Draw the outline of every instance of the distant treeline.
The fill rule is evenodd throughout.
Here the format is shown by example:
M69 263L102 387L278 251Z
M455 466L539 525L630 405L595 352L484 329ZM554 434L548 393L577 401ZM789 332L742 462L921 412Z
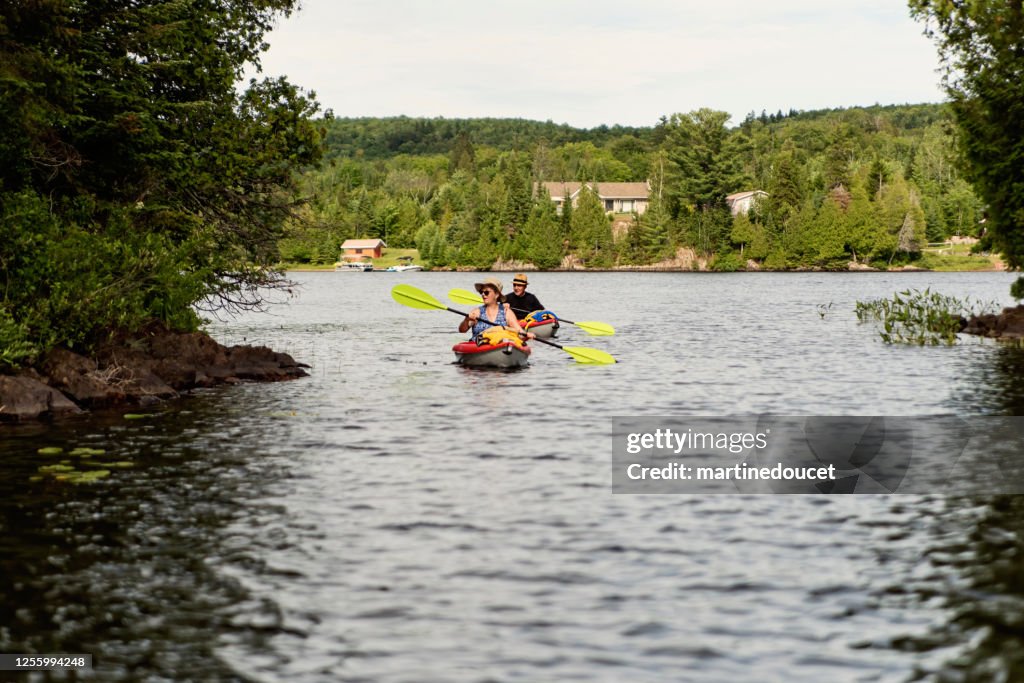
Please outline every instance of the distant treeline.
M601 126L591 129L579 129L567 125L521 119L478 118L473 119L419 118L402 117L386 118L364 118L337 118L326 122L327 154L329 158L358 157L370 160L384 159L400 155L420 155L449 154L460 137L468 137L473 143L505 151L530 149L542 140L551 145L579 142L590 142L601 147L616 138L627 135L650 140L653 128L614 126Z
M325 121L328 164L304 174L301 185L308 205L281 245L284 260L330 263L337 258L341 242L348 237L381 237L392 247L418 247L423 258L433 265L490 267L498 259L528 261L542 268L557 267L570 259L591 267L654 263L673 256L684 246L722 271L745 267L752 260L767 268L846 268L851 261L874 266L907 263L919 258L925 243L978 232L983 206L958 170L952 116L945 105L925 104L751 114L731 128L728 113L706 109L664 117L650 128L602 127L588 129L517 119L338 119ZM650 182L649 210L638 216L606 216L597 196L584 192L576 209L557 214L547 196L537 196L534 189L541 181ZM769 196L748 213L732 216L725 199L730 193L763 189ZM629 229L613 231L613 219Z

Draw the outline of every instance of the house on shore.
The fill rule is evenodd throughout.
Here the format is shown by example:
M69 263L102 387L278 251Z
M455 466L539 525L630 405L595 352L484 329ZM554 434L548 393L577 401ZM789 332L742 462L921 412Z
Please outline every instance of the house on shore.
M342 251L341 258L344 261L359 261L365 258L380 258L382 254L382 249L387 247L386 243L381 239L350 239L345 241L341 246Z
M743 213L746 214L758 202L768 197L768 193L761 190L752 190L731 194L726 197L726 201L733 216Z
M602 202L607 213L635 213L641 216L648 208L650 185L646 182L544 182L544 191L556 205L559 215L567 195L573 207L577 206L579 193L584 185L595 191ZM535 184L534 189L536 194L538 189Z

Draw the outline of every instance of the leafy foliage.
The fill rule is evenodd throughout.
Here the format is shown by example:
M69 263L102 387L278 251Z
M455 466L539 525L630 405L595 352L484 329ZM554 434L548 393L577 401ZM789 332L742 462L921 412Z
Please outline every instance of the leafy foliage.
M926 33L937 41L945 71L944 83L959 130L960 147L968 166L968 176L980 197L986 202L993 245L1004 255L1009 266L1017 270L1024 266L1024 117L1021 110L1024 105L1024 9L1020 2L1001 2L997 0L977 0L970 2L950 2L946 0L910 0L912 15L926 23ZM1018 280L1018 291L1024 287L1023 278Z
M0 307L5 348L6 364L31 359L32 354L56 344L85 348L114 328L133 330L152 317L186 330L199 322L195 311L259 307L261 287L283 285L280 274L274 272L283 225L297 209L294 170L319 161L322 136L311 121L316 102L283 79L252 80L242 93L234 87L246 64L256 63L275 17L292 12L293 0L199 2L44 0L31 3L6 3L0 10L0 124L5 132L0 144L0 261L5 272Z
M875 321L881 325L879 335L884 342L892 344L933 345L951 345L957 342L957 335L962 328L965 317L982 313L994 306L966 298L962 299L933 292L929 289L921 290L909 289L895 294L892 298L855 302L855 312L860 322Z

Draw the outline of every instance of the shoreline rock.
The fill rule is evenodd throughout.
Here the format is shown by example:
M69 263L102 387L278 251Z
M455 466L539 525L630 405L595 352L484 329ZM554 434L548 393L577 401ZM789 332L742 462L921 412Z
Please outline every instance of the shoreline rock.
M288 380L306 376L307 365L297 362L289 355L260 346L223 346L204 333L173 332L155 324L137 334L119 337L99 346L91 358L62 348L53 349L33 367L11 375L0 375L0 423L12 423L69 416L93 409L123 406L147 406L177 397L195 388L249 381L259 382Z
M1000 314L988 314L972 316L966 323L961 331L967 334L1005 340L1024 340L1024 305L1004 308Z

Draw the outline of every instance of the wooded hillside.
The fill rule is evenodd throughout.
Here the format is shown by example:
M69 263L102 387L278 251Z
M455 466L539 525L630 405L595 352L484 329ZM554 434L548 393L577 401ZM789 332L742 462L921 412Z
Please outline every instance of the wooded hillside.
M552 123L507 119L343 119L327 121L327 165L303 174L302 190L311 201L280 246L287 261L330 263L337 259L340 242L349 237L382 237L392 248L416 247L432 265L488 267L499 259L531 262L541 268L558 267L567 256L593 267L654 263L688 246L723 271L744 267L750 259L768 268L847 268L851 260L871 267L914 262L927 242L978 233L983 206L956 167L953 121L946 105L926 104L751 115L732 126L727 114L706 109L667 116L649 128L602 127L586 130ZM613 239L611 223L596 198L583 193L575 210L558 215L549 201L533 197L535 182L560 181L651 182L650 208L623 234ZM769 194L753 211L733 217L724 201L728 194L759 189Z

